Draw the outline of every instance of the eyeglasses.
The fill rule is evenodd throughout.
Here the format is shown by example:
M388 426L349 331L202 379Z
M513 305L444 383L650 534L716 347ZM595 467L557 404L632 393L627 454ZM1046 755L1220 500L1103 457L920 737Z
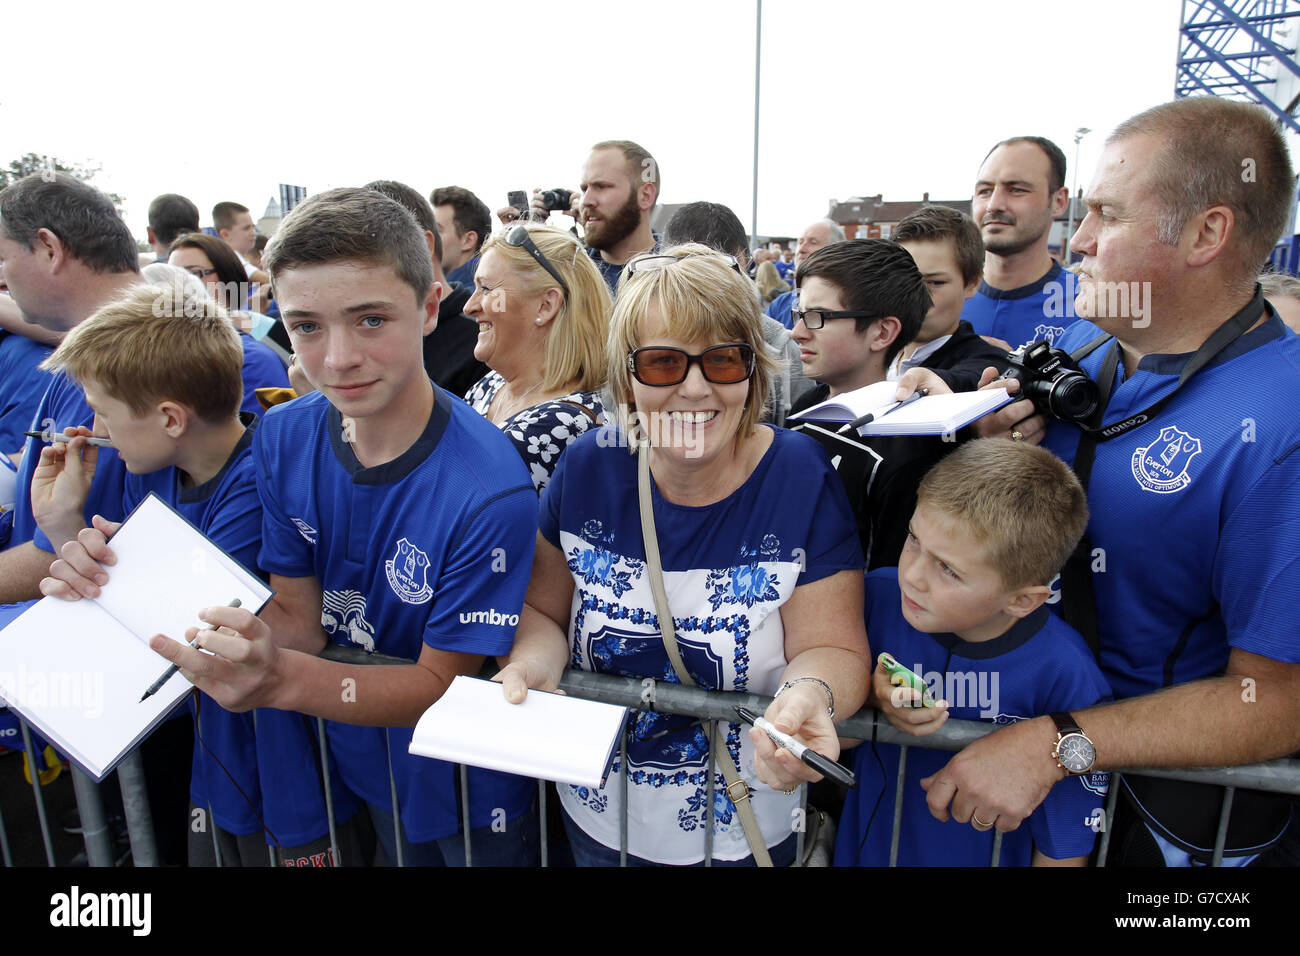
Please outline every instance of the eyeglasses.
M740 343L713 346L694 356L681 349L669 347L645 347L636 349L627 356L628 368L637 381L648 386L674 386L684 381L693 362L698 364L705 379L714 384L734 384L747 380L754 371L755 356L750 346Z
M626 271L628 275L653 271L667 267L684 259L707 255L704 253L694 253L683 256L660 254L643 255L632 260L627 264ZM737 272L741 271L736 257L722 252L711 251L708 255L722 260Z
M802 320L809 331L823 328L825 320L844 318L868 318L875 319L884 317L876 314L853 310L840 310L836 311L820 309L801 310L794 308L791 313L794 324Z
M214 268L186 267L186 271L197 278L202 279L210 275L215 274L217 270Z
M539 265L555 279L560 286L566 300L570 297L570 291L564 280L532 240L526 227L522 225L515 225L506 232L504 239L505 243L513 247L522 247L536 260Z

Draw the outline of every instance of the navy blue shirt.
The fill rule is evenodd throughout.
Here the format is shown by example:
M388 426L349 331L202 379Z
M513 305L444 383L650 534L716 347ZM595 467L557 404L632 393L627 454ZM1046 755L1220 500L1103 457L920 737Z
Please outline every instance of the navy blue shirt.
M1296 629L1294 603L1300 588L1300 392L1300 339L1270 313L1266 321L1228 346L1213 363L1195 374L1152 420L1098 446L1089 487L1091 563L1100 641L1100 663L1118 699L1222 673L1231 647L1288 663L1300 663L1300 631ZM1122 362L1103 423L1111 424L1142 411L1172 391L1190 355L1145 355L1132 376L1125 376ZM1072 424L1050 420L1043 446L1072 462L1081 434ZM1103 333L1096 326L1081 320L1059 339L1061 349L1076 349ZM1095 379L1109 346L1100 347L1082 361L1082 368Z
M537 526L537 498L523 464L509 440L462 401L435 387L435 404L422 436L391 463L363 467L344 438L340 414L317 392L269 409L253 440L258 489L263 505L263 541L258 563L266 572L291 577L315 576L323 592L322 625L333 642L414 660L424 647L490 656L509 653L529 576ZM408 754L412 728L385 729L327 722L331 761L349 789L376 807L390 807L389 757L408 839L422 843L456 833L460 826L453 765ZM470 770L471 826L491 825L497 807L513 818L530 806L536 782L489 771Z
M926 634L913 628L903 616L896 568L882 568L868 574L865 616L872 653L886 652L925 680L934 698L947 700L951 719L1007 724L1051 713L1089 707L1109 697L1109 689L1084 640L1065 623L1041 607L990 642L969 643L953 634ZM988 866L995 835L952 820L941 822L930 813L920 780L942 769L953 755L947 752L916 747L907 749L898 866ZM837 837L835 865L888 866L900 748L893 744L864 742L854 750L853 766L859 785L847 797ZM1001 865L1030 865L1034 848L1053 859L1066 859L1090 854L1095 837L1093 814L1103 802L1110 775L1099 772L1061 779L1021 828L1003 835Z
M31 428L35 412L53 376L37 367L52 353L53 349L20 335L0 330L0 453L11 454L21 448L26 440L23 433Z
M1025 286L1010 290L998 290L982 280L977 294L966 301L961 318L969 323L977 334L995 337L1008 342L1013 350L1032 342L1043 340L1055 343L1067 328L1077 319L1074 306L1078 278L1054 261L1047 273L1038 280Z

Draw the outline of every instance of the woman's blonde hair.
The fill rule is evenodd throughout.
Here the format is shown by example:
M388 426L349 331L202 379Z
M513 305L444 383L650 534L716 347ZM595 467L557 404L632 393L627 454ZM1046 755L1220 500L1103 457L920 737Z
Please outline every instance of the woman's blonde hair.
M539 224L524 224L532 241L568 286L569 293L552 322L545 349L543 389L550 391L576 379L580 391L591 391L601 387L605 380L604 350L611 308L611 299L604 279L581 245L571 234L559 229ZM522 292L534 295L551 287L564 292L555 279L521 246L512 246L505 242L505 233L496 233L484 243L481 253L493 250L508 262L521 281Z
M789 290L789 286L781 277L775 265L770 262L763 262L757 269L755 281L763 301L769 302L778 295Z
M734 269L729 261L707 246L691 243L672 248L660 253L677 261L636 273L634 264L647 256L633 258L621 278L608 339L608 383L620 426L629 434L633 433L631 413L635 408L628 358L646 336L645 318L651 308L656 308L664 325L658 334L688 343L745 343L756 356L746 403L735 437L737 443L751 434L763 416L771 379L778 366L767 353L762 333L761 314L756 286Z

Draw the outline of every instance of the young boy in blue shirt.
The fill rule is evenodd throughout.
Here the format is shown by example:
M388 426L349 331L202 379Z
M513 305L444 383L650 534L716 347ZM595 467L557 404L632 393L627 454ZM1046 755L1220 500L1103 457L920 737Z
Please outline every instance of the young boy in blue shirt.
M871 701L897 729L922 737L952 717L1000 724L1087 707L1109 697L1109 688L1083 638L1045 607L1051 581L1081 538L1089 516L1083 491L1069 467L1044 449L1003 439L983 439L964 445L935 466L923 479L898 568L879 568L867 576L866 629L875 652L887 652L926 681L935 706L922 706L918 691L893 685L879 663L873 676ZM1057 784L1026 825L1003 835L1001 865L1084 865L1092 848L1108 775L1097 773L1069 777ZM926 803L926 779L944 766L950 754L918 747L907 750L898 865L989 865L996 818L983 820L977 807L968 823L933 818ZM854 764L859 783L846 802L837 839L835 865L888 865L900 747L873 742L857 747Z
M151 493L155 493L242 565L256 569L262 519L251 456L254 416L241 412L243 348L227 314L213 303L196 302L178 285L137 285L72 330L44 366L74 381L95 413L96 432L109 438L127 472L120 513L128 514ZM329 830L312 747L316 730L300 715L268 710L255 715L231 713L200 693L191 709L198 722L189 790L189 865L212 863L214 840L225 866L267 866L267 844L278 840L285 856L298 859L302 845L323 839ZM113 556L105 541L121 524L95 514L92 528L83 530L83 509L97 465L98 448L86 442L91 432L82 426L68 443L44 445L31 484L32 509L38 525L51 541L66 542L41 587L44 593L70 599L96 596L110 575ZM156 820L177 818L177 806L153 806ZM258 772L259 751L278 754L273 766ZM293 807L296 820L285 820L285 806ZM356 811L338 810L340 820Z
M465 862L457 780L450 764L409 755L410 728L458 674L477 674L486 657L510 654L528 578L537 530L537 498L520 457L495 426L432 384L423 369L421 342L436 322L440 295L423 233L407 210L374 190L337 188L308 199L284 221L263 258L300 366L317 391L270 410L258 427L253 453L264 514L259 565L270 573L277 597L259 619L241 609L209 608L199 618L224 627L201 635L213 658L160 637L152 646L193 674L198 685L234 709L267 705L326 718L331 766L351 793L363 801L389 861L433 865ZM534 781L470 769L468 812L473 863L526 864L535 860ZM318 657L327 641L416 663L363 666Z

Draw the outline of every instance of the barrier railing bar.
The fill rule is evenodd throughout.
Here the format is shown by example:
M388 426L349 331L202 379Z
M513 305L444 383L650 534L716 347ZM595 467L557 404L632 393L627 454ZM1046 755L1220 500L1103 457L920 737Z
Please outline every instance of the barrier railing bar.
M399 802L396 789L391 758L391 743L388 731L385 727L381 732L384 739L390 785L391 807L392 811L396 865L399 869L404 867L404 858L402 834L404 829L402 825Z
M620 742L620 758L621 772L619 780L621 802L623 809L620 818L620 867L626 867L628 854L628 816L627 811L628 791L628 723L625 719L622 728Z
M0 858L3 862L4 867L9 868L13 866L13 862L2 810L0 808Z
M1300 759L1284 758L1267 762L1216 768L1121 767L1112 769L1096 865L1104 866L1122 773L1225 786L1212 866L1220 866L1236 787L1300 795ZM878 740L900 746L898 790L904 785L907 749L912 746L955 752L1000 727L981 722L951 720L919 745L915 737L892 727L875 710L864 710L836 724L842 737ZM738 704L763 712L772 698L746 693L702 690L663 682L655 688L654 711L692 716L704 721L730 720ZM623 706L636 710L644 708L643 683L637 679L569 670L561 678L560 689L574 696ZM620 866L628 865L628 727L625 722L620 739ZM706 865L711 865L714 816L714 738L710 730L709 737L705 850ZM401 659L334 646L324 656L356 663L410 663ZM901 794L896 794L889 866L896 866L900 836L902 803ZM544 782L538 781L542 866L547 865ZM991 866L999 866L1003 834L994 836ZM332 844L335 840L332 802L329 798L327 776L327 796ZM390 755L390 787L393 791L395 824L399 819ZM469 820L464 822L468 866L470 857ZM802 861L804 835L801 830L797 839L798 857ZM322 763L326 764L324 728L321 723ZM462 799L467 806L467 782L462 775ZM401 866L400 830L396 842ZM806 791L800 802L806 808Z
M800 784L798 788L799 792L799 812L800 826L796 832L796 845L795 866L803 866L804 856L806 832L808 826L807 797L808 785Z
M98 786L85 772L73 763L71 770L77 806L83 833L88 865L92 867L112 867L115 863L111 839Z
M706 821L704 837L703 866L711 869L715 820L715 782L714 778L715 764L714 736L716 728L715 722L707 721L702 726L706 733L708 746L707 752L706 791ZM627 809L625 804L624 809L625 816Z
M276 856L275 847L268 843L266 847L268 855L269 866L273 868L278 865ZM254 735L254 739L257 740L258 726L257 709L251 711Z
M471 822L467 767L463 764L457 766L460 797L462 809L462 826L465 854L465 867L472 867L471 828Z
M117 767L118 780L123 802L123 815L126 822L132 855L132 864L136 867L155 867L159 865L151 812L140 750L136 749L125 757ZM209 810L209 824L215 834L216 828Z
M541 867L546 869L549 865L548 846L547 781L538 779L539 845L539 858Z
M322 773L323 794L327 813L327 821L334 867L343 867L338 841L330 774L326 729L324 720L320 717L316 718L320 750Z
M37 761L38 755L34 749L33 739L26 721L20 719L19 723L24 746L24 757L29 768L41 833L48 864L51 868L56 865L53 851L48 819L39 776ZM111 852L110 850L108 866L112 865Z
M1122 781L1122 775L1116 771L1109 777L1108 791L1104 809L1101 835L1098 845L1096 866L1101 867L1105 866L1115 812L1118 800L1119 791Z
M1119 767L1111 771L1248 789L1275 791L1300 795L1300 759L1281 758L1267 762L1215 768ZM725 691L707 691L661 682L656 686L656 711L724 720L734 719L734 706L764 709L773 698L750 694ZM641 684L635 679L587 672L565 671L559 686L567 692L584 698L636 708L641 704ZM876 740L901 746L918 746L918 738L895 729L875 711L864 710L836 724L840 736L870 740L874 729ZM958 751L980 737L1000 730L999 726L976 721L949 720L941 727L924 738L926 749Z
M900 747L898 769L894 801L894 806L889 859L889 867L896 867L899 848L904 797L905 773L909 747L904 745Z
M1235 787L1229 786L1224 788L1224 790L1218 827L1212 858L1211 866L1216 867L1222 866L1222 862L1228 828L1231 809L1235 794Z

